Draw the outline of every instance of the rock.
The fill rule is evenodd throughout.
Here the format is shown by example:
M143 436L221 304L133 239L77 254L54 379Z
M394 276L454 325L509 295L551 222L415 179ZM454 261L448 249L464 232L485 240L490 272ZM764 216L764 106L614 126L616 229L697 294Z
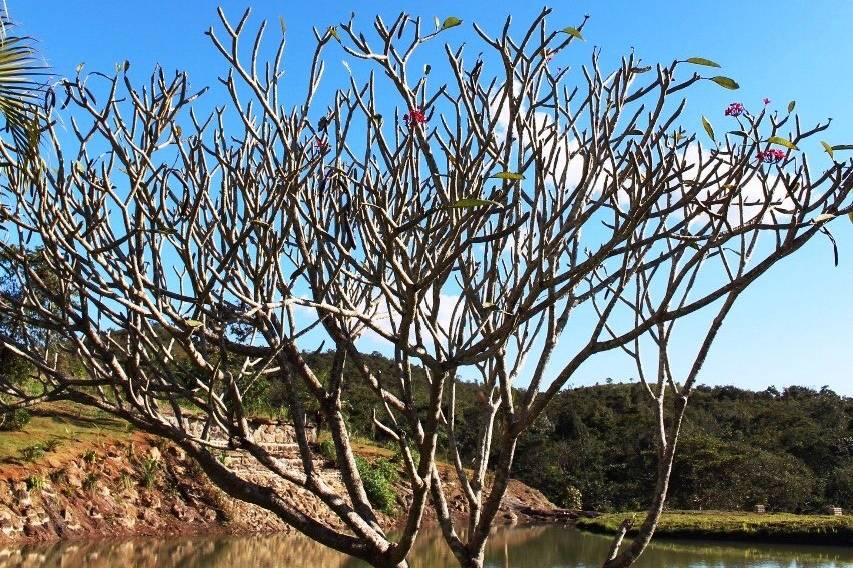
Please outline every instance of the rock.
M506 511L502 516L504 523L510 525L516 525L518 522L518 517L514 512L510 511Z
M140 497L140 503L145 507L156 510L161 508L162 504L160 498L155 494L151 492L144 492Z
M16 489L13 494L14 501L19 510L23 510L31 506L32 502L31 498L29 494L26 490L18 490Z
M176 461L184 461L186 458L186 452L182 448L175 446L170 446L169 449L170 452L174 457Z
M177 501L172 504L171 511L174 516L180 520L185 520L188 515L188 510L186 506L179 501Z
M118 518L118 521L120 525L127 529L132 529L136 526L137 520L134 516L123 515Z
M153 526L159 526L159 517L156 512L151 509L142 509L141 515L141 519L147 523Z

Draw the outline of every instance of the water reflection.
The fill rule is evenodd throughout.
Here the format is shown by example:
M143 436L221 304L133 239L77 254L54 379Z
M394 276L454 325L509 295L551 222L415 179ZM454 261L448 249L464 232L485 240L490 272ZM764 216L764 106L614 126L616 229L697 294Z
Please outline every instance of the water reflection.
M364 565L318 545L301 536L272 535L267 536L166 539L140 539L120 541L84 541L18 548L0 546L0 568L227 568L247 566L253 568L360 568ZM845 548L707 543L663 542L653 544L638 564L638 568L850 568L853 564L853 550ZM492 568L599 568L609 545L609 538L579 532L569 528L548 526L499 530L492 536L487 553L487 565ZM419 540L411 565L418 568L442 568L454 566L451 555L438 535L427 533Z

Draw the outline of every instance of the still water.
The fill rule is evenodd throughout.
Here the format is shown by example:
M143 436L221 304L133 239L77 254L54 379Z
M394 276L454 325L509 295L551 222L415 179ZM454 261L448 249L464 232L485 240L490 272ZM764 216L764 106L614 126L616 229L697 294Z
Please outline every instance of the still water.
M167 539L104 540L59 543L54 545L17 548L0 546L0 568L312 568L360 568L365 565L338 554L299 536L270 535L266 536ZM853 568L853 548L690 542L659 542L650 546L637 566L644 568ZM609 538L556 526L502 529L492 535L487 553L487 567L496 568L598 568L609 547ZM420 539L411 563L415 568L442 568L454 566L451 555L436 534L426 534Z

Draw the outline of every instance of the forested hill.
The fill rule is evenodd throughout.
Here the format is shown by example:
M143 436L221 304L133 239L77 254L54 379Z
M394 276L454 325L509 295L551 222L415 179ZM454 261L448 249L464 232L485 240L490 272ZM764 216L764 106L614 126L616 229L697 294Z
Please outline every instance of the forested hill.
M753 392L730 387L700 387L691 398L679 446L668 504L671 508L698 509L744 509L762 501L775 511L820 511L830 504L853 510L853 398L840 396L826 388L819 391L801 387ZM645 506L654 477L653 410L639 384L608 384L565 390L519 443L514 476L546 493L555 502L571 507L580 489L584 508L600 510L635 510ZM344 405L351 430L361 435L372 436L373 395L350 369L347 379ZM473 424L482 410L477 385L470 383L458 383L457 398L463 408L456 410L462 447L475 448ZM375 353L367 361L386 381L393 377L393 362ZM269 384L254 397L259 405L275 407L281 395ZM329 354L307 354L315 370L329 366Z
M849 510L853 505L853 399L841 397L827 388L817 391L801 387L755 392L729 387L700 387L691 398L678 450L668 504L670 508L695 509L741 509L765 502L775 511L820 511L832 503ZM585 507L601 510L635 510L644 506L654 477L653 412L638 385L618 384L579 388L563 392L536 429L525 438L519 449L516 476L559 500L569 484L581 490Z

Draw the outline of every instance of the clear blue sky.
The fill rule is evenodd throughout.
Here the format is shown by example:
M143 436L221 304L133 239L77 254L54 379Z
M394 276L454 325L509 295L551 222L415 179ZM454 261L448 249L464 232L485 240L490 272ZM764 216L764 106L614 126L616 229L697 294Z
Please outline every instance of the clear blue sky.
M832 130L824 137L835 144L853 143L853 78L848 67L853 58L853 2L842 0L803 0L776 2L576 1L555 1L552 25L576 25L587 12L593 17L584 32L588 40L584 47L602 46L605 62L633 48L648 63L702 55L724 65L724 73L737 79L743 88L735 94L721 89L701 89L691 94L690 112L704 113L722 123L722 108L734 99L756 107L765 95L781 106L794 98L805 125L832 116ZM705 369L702 383L730 384L759 389L796 384L818 387L824 385L853 396L853 224L842 218L830 223L841 247L841 266L833 268L831 251L824 241L817 241L783 263L746 293L725 326ZM88 70L112 72L117 61L131 60L131 74L138 78L158 62L167 69L187 69L195 86L214 85L221 63L202 31L216 22L215 3L200 0L164 1L49 0L40 2L7 0L12 17L39 40L39 47L58 75L71 75L82 61ZM472 20L495 32L509 13L520 23L528 21L542 5L522 1L392 2L267 1L250 3L230 0L222 3L228 14L236 18L249 3L254 7L254 19L271 18L275 32L279 15L287 21L289 46L285 70L301 72L311 52L311 25L322 29L345 19L354 9L365 28L376 12L393 17L400 9L426 18L456 16L465 21L447 41L475 41L469 28ZM610 376L617 379L634 375L623 360L603 358L583 368L574 384L586 384ZM329 56L329 70L339 72L340 53ZM818 148L806 149L817 159Z

